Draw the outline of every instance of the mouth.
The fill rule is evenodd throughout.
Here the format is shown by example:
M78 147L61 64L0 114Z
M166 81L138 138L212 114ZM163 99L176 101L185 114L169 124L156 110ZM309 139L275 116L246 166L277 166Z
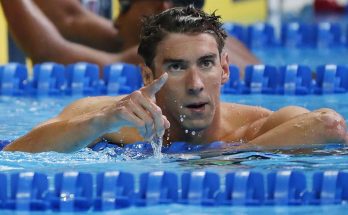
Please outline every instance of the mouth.
M205 102L197 102L199 103L194 103L186 105L185 107L190 110L194 112L202 112L204 111L206 106L209 103Z

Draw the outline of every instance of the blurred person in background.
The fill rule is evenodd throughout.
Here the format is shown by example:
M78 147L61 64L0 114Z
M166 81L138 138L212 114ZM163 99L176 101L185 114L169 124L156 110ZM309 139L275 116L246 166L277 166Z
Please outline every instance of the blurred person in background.
M83 61L97 64L101 68L109 64L116 62L123 62L137 64L143 62L136 52L139 41L140 24L142 17L156 14L175 6L185 6L194 3L195 7L202 8L205 0L119 0L120 7L120 11L119 15L114 22L97 15L82 6L79 0L1 0L1 2L9 27L11 33L17 43L34 63L49 61L65 64L76 63L74 62ZM229 63L236 64L243 71L246 64L255 64L259 63L258 59L240 42L232 37L226 39L226 49L230 56Z

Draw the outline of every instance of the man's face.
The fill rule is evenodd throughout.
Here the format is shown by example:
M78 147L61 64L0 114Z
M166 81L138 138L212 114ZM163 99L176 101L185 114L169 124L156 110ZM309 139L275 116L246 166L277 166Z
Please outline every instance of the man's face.
M168 118L172 125L176 124L185 129L192 131L200 131L208 127L213 121L216 111L220 104L220 90L221 84L227 82L229 73L227 61L227 57L224 53L220 59L220 57L216 40L213 36L205 33L199 34L188 34L170 33L157 47L154 61L155 75L157 79L163 72L168 72L168 79L166 83L157 94L157 104L161 107L163 112Z

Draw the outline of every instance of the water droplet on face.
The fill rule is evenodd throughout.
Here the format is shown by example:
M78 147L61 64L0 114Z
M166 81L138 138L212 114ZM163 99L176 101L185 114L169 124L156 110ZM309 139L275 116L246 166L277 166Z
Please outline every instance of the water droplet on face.
M181 104L180 106L181 110L183 107Z
M185 117L185 115L180 115L180 121L183 122Z

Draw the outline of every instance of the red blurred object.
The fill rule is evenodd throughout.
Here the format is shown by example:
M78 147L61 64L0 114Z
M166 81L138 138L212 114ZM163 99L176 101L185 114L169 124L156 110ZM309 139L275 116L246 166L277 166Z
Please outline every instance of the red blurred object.
M344 13L345 11L345 6L341 5L338 4L336 0L315 0L314 4L314 8L315 12L322 13L333 13L331 12L338 13Z

